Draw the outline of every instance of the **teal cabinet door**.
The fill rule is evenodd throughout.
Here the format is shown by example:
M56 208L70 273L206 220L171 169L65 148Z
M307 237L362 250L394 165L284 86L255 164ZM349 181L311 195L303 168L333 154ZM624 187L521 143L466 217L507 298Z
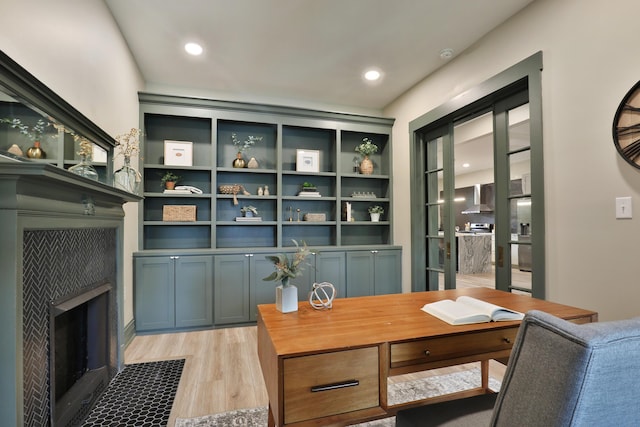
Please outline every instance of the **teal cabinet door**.
M321 252L316 255L315 283L328 282L332 284L336 290L336 298L341 298L346 297L346 258L344 252ZM308 291L305 298L308 299Z
M136 258L135 263L134 311L136 331L143 331L173 328L175 323L174 298L174 261L169 257L149 257L147 258Z
M275 304L275 288L281 283L272 281L264 281L263 279L271 274L275 269L273 262L266 259L264 254L255 254L251 259L250 276L251 280L250 295L250 321L257 321L257 306L261 304Z
M401 250L388 250L352 251L346 253L347 285L347 296L351 297L373 295L377 295L401 292Z
M374 291L374 253L371 251L351 251L346 254L347 285L346 296L350 297L365 296L372 295Z
M375 264L374 267L374 294L377 295L394 293L398 293L402 291L401 264L401 250L378 250L374 255Z
M213 262L211 256L181 256L175 258L175 326L179 328L205 326L213 326Z
M250 272L249 268L251 259L251 254L238 254L236 255L216 255L214 258L214 270L215 274L214 289L215 300L214 309L214 321L216 325L239 323L248 322L250 317L249 302L250 276Z

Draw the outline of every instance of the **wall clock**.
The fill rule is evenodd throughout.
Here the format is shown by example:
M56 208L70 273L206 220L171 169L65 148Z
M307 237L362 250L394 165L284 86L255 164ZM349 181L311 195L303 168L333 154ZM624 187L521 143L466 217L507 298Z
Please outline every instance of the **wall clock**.
M635 167L640 169L640 81L638 81L625 96L619 106L614 117L613 128L613 138L616 148L621 156L630 164Z

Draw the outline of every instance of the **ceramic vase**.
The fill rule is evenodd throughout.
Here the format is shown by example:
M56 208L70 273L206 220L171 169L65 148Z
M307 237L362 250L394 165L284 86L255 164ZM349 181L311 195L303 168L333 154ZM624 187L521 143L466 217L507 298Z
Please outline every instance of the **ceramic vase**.
M296 286L288 283L288 280L283 280L281 285L276 287L276 309L283 313L287 313L294 312L298 310L298 290Z
M379 222L380 220L380 213L370 213L371 221L372 222Z
M34 141L34 145L27 150L26 155L28 158L39 159L45 159L46 157L46 153L41 147L40 141Z
M360 167L360 173L366 175L371 175L373 172L373 163L369 158L368 156L365 156L360 164L359 169Z
M92 166L90 157L82 154L80 163L69 168L68 170L73 173L77 175L96 181L100 180L98 174L94 167Z
M124 156L124 163L123 167L118 170L114 173L114 186L118 188L134 194L138 194L139 185L141 180L141 176L139 172L130 165L130 156Z
M255 169L259 167L259 163L257 161L254 157L251 157L247 164L247 168Z
M241 152L238 152L232 164L233 167L236 168L244 168L246 164L245 160L243 159L242 154Z

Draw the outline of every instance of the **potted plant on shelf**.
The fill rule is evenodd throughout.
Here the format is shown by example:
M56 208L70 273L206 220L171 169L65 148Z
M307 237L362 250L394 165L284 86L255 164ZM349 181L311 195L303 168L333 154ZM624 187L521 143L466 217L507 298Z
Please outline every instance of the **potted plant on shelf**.
M161 181L163 187L168 190L174 190L176 183L182 178L171 171L168 171L162 176Z
M286 254L282 253L275 256L265 256L266 259L272 261L276 269L272 274L262 279L265 281L281 281L280 285L276 287L276 308L283 313L293 312L298 310L298 298L297 287L289 282L290 279L294 279L303 274L304 266L309 264L304 262L307 256L311 254L311 251L303 240L301 247L297 241L292 239L296 247L296 251L290 259Z
M373 163L368 156L378 151L378 147L368 138L366 137L362 139L363 142L357 146L356 145L355 151L360 154L364 156L364 157L360 164L359 169L362 174L369 175L373 173Z
M252 157L247 164L242 155L243 152L247 151L257 142L262 141L263 137L259 136L255 136L249 135L244 141L240 141L237 137L237 133L232 133L231 136L232 141L237 150L236 158L232 164L234 168L244 168L246 165L250 168L258 168L258 162Z
M258 211L256 207L250 205L248 206L243 206L241 209L241 213L242 213L244 217L251 217L258 216Z
M380 218L380 217L384 212L384 208L378 205L368 207L368 211L370 215L372 223L373 222L379 222Z

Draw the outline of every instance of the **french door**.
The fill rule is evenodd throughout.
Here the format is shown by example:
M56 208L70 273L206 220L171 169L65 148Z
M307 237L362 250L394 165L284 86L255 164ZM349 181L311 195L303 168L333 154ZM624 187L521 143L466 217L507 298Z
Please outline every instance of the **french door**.
M433 290L475 286L487 286L506 291L530 294L544 299L544 221L542 171L542 144L540 99L537 94L531 95L530 79L522 79L517 83L493 92L447 114L428 115L427 120L412 122L412 195L418 196L412 199L412 291Z

